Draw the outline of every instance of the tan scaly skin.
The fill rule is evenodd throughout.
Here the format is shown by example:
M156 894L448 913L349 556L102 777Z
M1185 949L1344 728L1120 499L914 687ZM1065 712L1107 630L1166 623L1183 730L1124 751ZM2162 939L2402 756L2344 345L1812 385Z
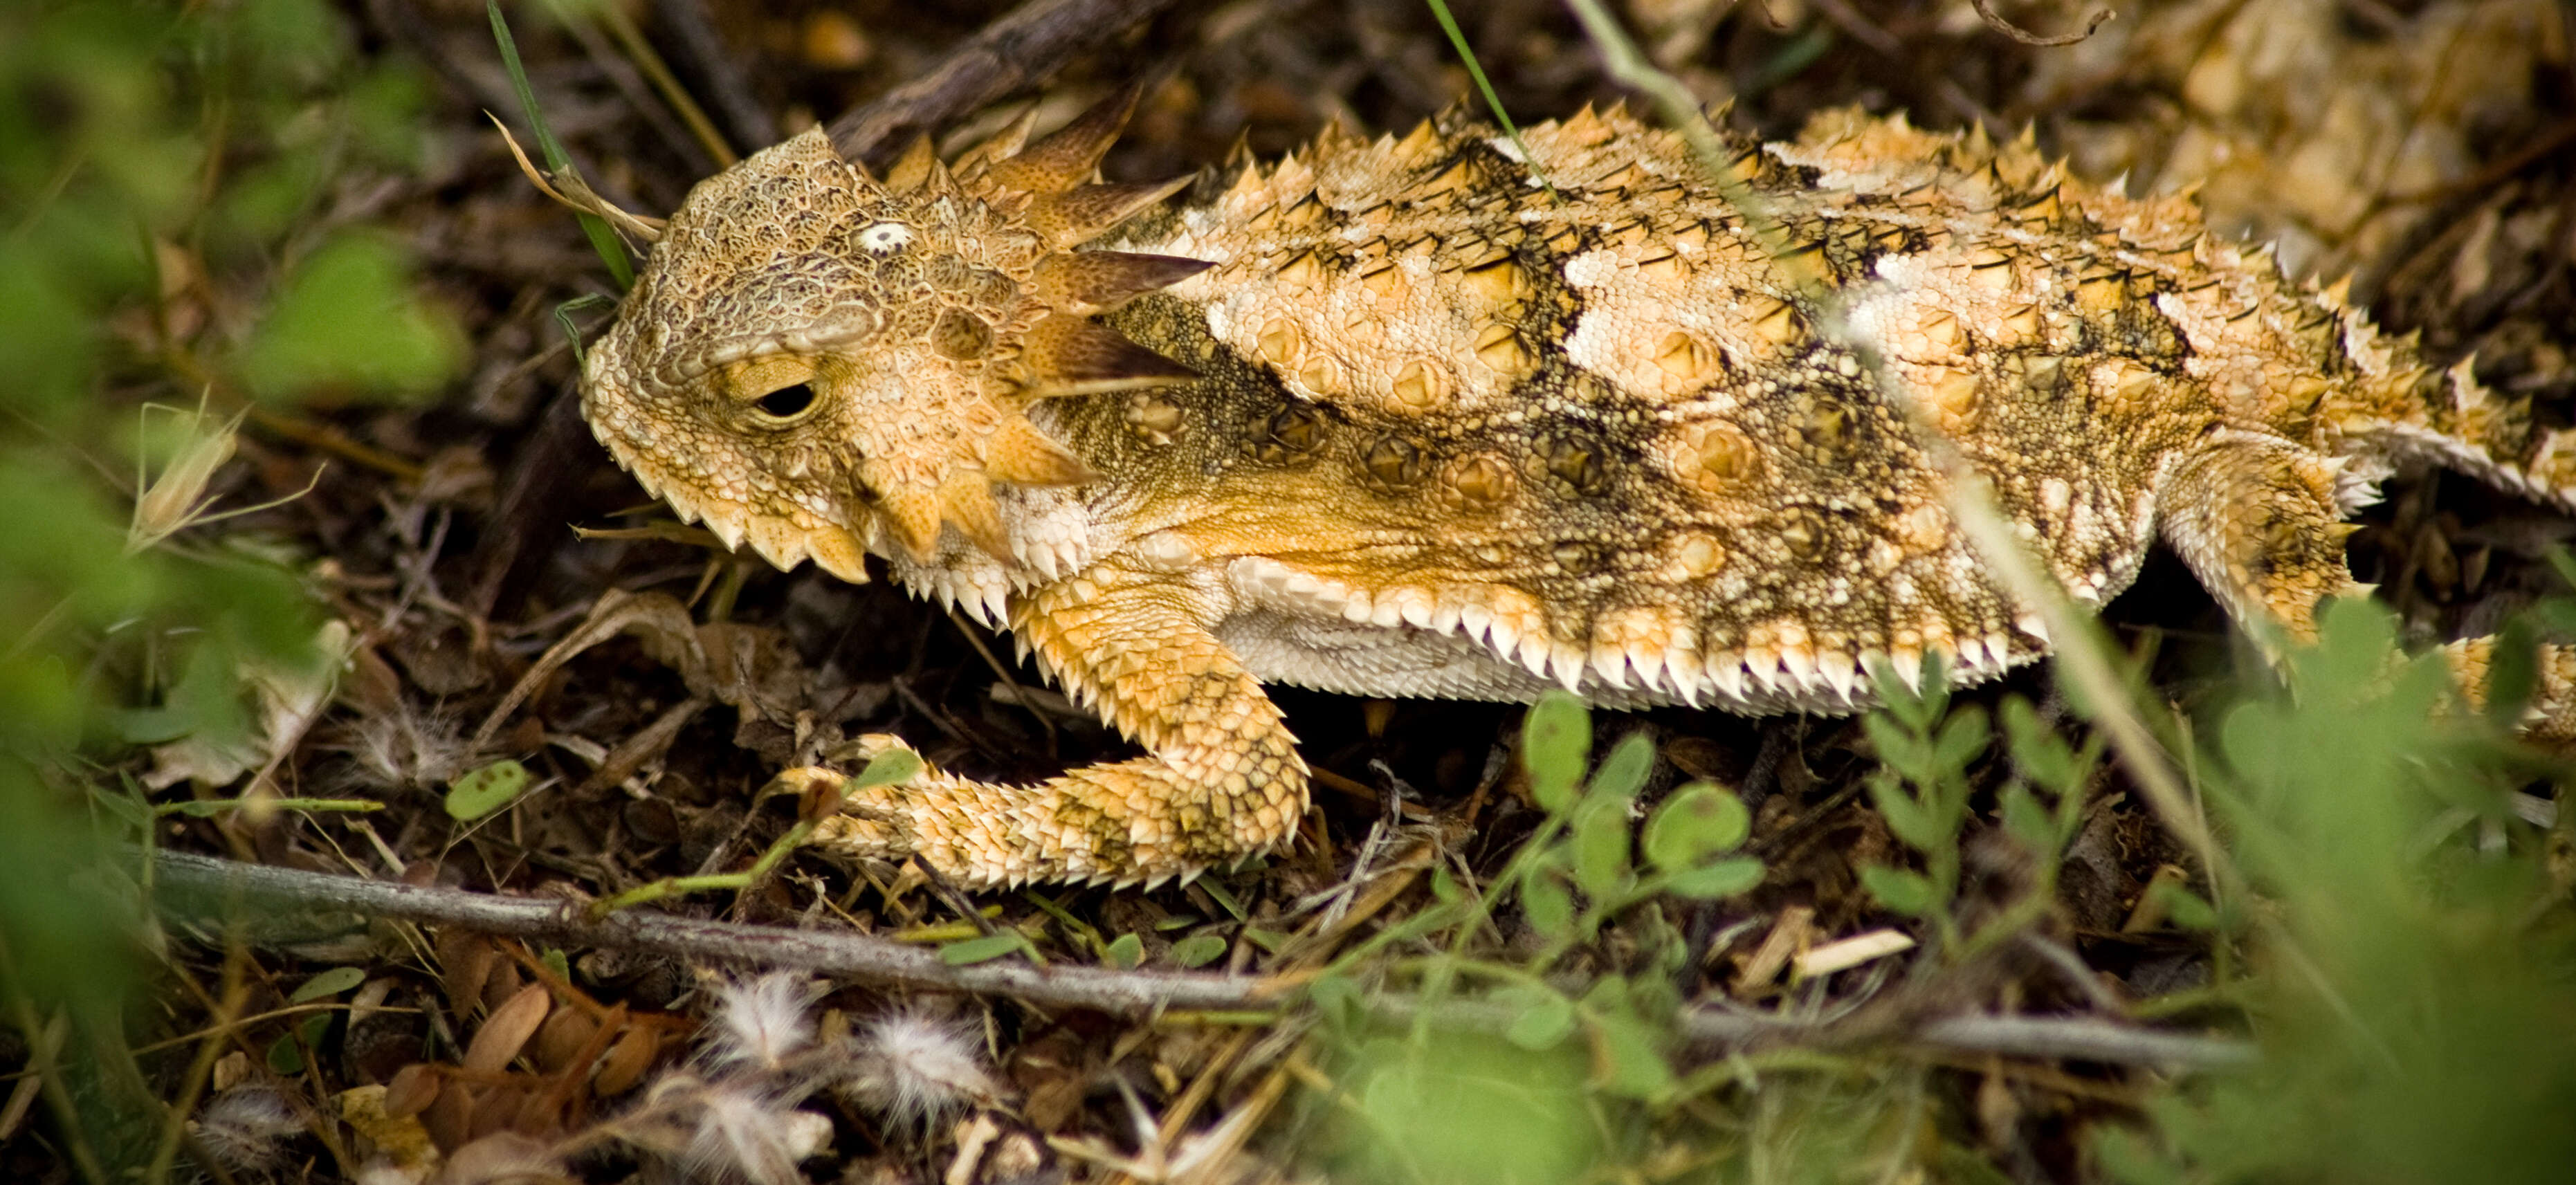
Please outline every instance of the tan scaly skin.
M1555 684L1614 707L1679 702L1753 713L1865 709L1878 662L1909 676L1934 655L1961 686L2046 654L2036 616L1987 578L1900 414L1851 356L1812 332L1819 315L1670 135L1591 110L1524 135L1560 202L1489 128L1452 118L1372 141L1333 131L1278 165L1251 167L1170 208L1177 187L1091 183L1133 92L1022 150L1023 126L945 166L923 147L874 180L809 132L699 185L672 219L585 376L585 414L619 461L683 515L787 568L807 558L854 582L873 553L903 585L1011 630L1045 670L1147 752L1023 787L930 773L862 795L819 841L866 857L914 857L969 886L1065 879L1160 881L1281 844L1304 812L1307 773L1263 681L1360 694L1524 700ZM2306 642L2321 597L2360 594L2343 562L2344 516L2400 465L2439 463L2562 506L2576 486L2576 435L2540 430L2458 370L2432 373L2335 293L2290 285L2265 257L2209 237L2187 199L2134 200L2066 177L2031 150L1835 111L1792 144L1738 143L1739 160L1852 326L1992 482L2005 513L2075 599L2096 606L2128 586L2152 541L2169 543L2239 620ZM2576 659L2549 649L2531 731L2550 740L2576 733ZM2489 640L2448 648L2470 689L2483 689Z

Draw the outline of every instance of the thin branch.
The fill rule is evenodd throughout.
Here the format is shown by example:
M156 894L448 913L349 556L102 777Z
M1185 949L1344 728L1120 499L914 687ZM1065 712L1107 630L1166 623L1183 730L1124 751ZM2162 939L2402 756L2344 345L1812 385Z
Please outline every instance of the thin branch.
M58 1135L80 1180L103 1185L111 1180L91 1146L78 1103L62 1075L67 1063L59 1057L63 1040L52 1036L58 1024L68 1024L59 1013L55 1018L40 1018L34 1001L20 986L26 983L15 961L14 953L0 934L0 986L8 989L0 1002L23 1039L27 1052L26 1072L33 1074L39 1091L54 1112L58 1125Z
M1119 971L1058 965L1042 971L1026 964L997 962L952 967L941 962L935 950L853 933L752 926L629 910L587 921L583 902L511 897L258 866L183 853L161 853L158 874L164 902L174 896L197 911L257 905L315 911L342 911L560 944L599 947L805 970L913 989L995 994L1132 1016L1170 1009L1217 1010L1276 1006L1297 990L1293 983L1198 973Z
M623 9L615 4L600 5L595 11L612 36L687 128L703 149L713 157L719 169L728 168L740 159L735 146L728 143L702 108ZM753 144L746 147L757 148L763 145Z
M833 143L845 157L877 168L919 135L935 132L970 111L1022 89L1069 61L1170 8L1174 0L1031 0L961 44L927 74L835 119L828 127Z
M1174 1011L1238 1012L1295 1005L1306 977L1115 969L1055 964L1042 968L1010 960L950 967L933 950L851 932L784 929L628 911L590 922L578 902L517 898L252 865L191 854L158 853L157 885L167 908L183 913L251 908L347 912L568 945L616 948L689 958L795 969L904 988L1007 996L1035 1003L1135 1016ZM2144 1030L2105 1019L1971 1015L1933 1019L1894 1039L1900 1044L1957 1052L2213 1070L2248 1066L2258 1055L2247 1042ZM1680 1029L1694 1045L1728 1047L1848 1041L1858 1030L1705 1009L1683 1013ZM1441 1025L1501 1031L1518 1014L1502 1004L1444 1000L1430 1018ZM1422 1010L1416 997L1383 995L1368 1000L1369 1011L1390 1022L1414 1019Z
M1860 12L1847 0L1815 0L1816 9L1845 33L1880 53L1893 58L1904 52L1903 42Z
M1995 12L1989 0L1972 0L1973 9L1989 27L2024 45L2043 47L2060 47L2075 44L2088 39L2100 25L2113 18L2115 11L2107 6L2090 14L2083 30L2075 33L2047 36L2032 33L2012 23Z
M2118 1064L2168 1065L2203 1070L2248 1069L2259 1061L2259 1051L2247 1042L2144 1029L2093 1018L1968 1014L1928 1020L1911 1035L1914 1042L1927 1046L2051 1060L2063 1059Z

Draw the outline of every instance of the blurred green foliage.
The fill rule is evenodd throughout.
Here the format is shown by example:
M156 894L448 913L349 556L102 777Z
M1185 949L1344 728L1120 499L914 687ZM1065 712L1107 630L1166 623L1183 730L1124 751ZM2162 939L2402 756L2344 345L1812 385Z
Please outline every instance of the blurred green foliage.
M2391 668L2396 624L2380 605L2340 602L2324 618L2324 642L2291 663L2287 694L2255 695L2226 714L2215 747L2226 774L2205 788L2258 903L2223 900L2217 915L2250 953L2253 972L2238 988L2267 1057L2254 1072L2196 1083L2151 1107L2152 1127L2108 1135L2098 1151L2121 1181L2562 1182L2576 1169L2576 927L2565 881L2552 879L2551 855L2564 838L2516 821L2507 796L2530 766L2474 718L2441 710L2451 696L2445 664L2428 656Z
M318 0L235 0L213 3L26 0L0 7L0 376L0 724L0 989L0 1021L25 1026L71 1010L94 1052L121 1048L113 1036L150 940L132 878L141 871L113 845L148 839L149 815L129 777L137 746L196 738L218 748L256 740L259 706L247 672L301 669L319 678L315 614L293 571L186 528L225 488L232 406L432 394L460 367L463 342L452 317L418 291L398 240L341 207L344 178L418 168L423 87L414 70L361 59L341 13ZM150 524L134 522L129 472L169 480ZM145 402L218 411L136 425ZM92 1057L73 1065L115 1078Z
M320 245L298 264L271 302L258 329L240 350L239 371L247 387L264 398L291 398L303 392L336 388L405 395L435 391L456 369L461 352L445 319L410 293L407 262L394 244L374 236L342 235Z
M1337 1180L1512 1185L1543 1185L1581 1180L1601 1155L1584 1060L1572 1045L1536 1052L1484 1035L1447 1035L1440 1041L1418 1044L1385 1037L1367 1042L1353 1052L1351 1093L1345 1114L1363 1135Z

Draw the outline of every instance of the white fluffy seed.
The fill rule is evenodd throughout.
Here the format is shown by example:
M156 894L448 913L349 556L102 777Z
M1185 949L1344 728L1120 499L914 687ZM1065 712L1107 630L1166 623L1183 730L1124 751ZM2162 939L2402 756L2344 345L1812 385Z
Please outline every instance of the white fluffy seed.
M807 1178L795 1168L798 1162L820 1153L829 1142L832 1128L828 1117L783 1105L774 1098L749 1090L720 1087L707 1091L697 1110L686 1156L694 1177L748 1181L753 1185L803 1185Z
M808 1010L814 994L804 978L791 972L772 971L750 979L728 982L717 988L713 1013L705 1031L705 1056L708 1064L718 1068L741 1068L771 1071L781 1069L788 1058L811 1044L814 1030Z
M983 1064L980 1040L971 1025L937 1019L915 1010L898 1010L874 1017L854 1039L854 1062L844 1085L856 1102L898 1126L921 1128L941 1116L966 1105L992 1102L1002 1092Z
M225 1091L206 1104L191 1125L191 1132L209 1154L237 1173L265 1172L283 1163L282 1142L306 1129L292 1103L280 1092L265 1085L248 1085Z

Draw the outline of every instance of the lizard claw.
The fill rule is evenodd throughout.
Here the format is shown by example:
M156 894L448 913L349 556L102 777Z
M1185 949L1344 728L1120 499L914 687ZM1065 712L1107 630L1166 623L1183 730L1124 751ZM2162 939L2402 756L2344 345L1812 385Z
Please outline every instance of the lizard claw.
M859 768L851 775L820 766L784 771L773 781L819 785L828 780L841 806L816 837L827 846L864 855L900 860L913 849L906 791L916 790L936 775L911 745L893 734L863 734L826 754L828 761Z

